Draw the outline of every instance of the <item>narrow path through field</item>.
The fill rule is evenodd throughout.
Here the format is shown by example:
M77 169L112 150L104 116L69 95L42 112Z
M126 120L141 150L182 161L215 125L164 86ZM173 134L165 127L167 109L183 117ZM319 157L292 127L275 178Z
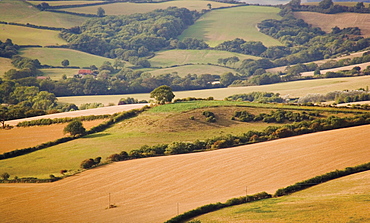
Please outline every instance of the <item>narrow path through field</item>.
M46 115L27 118L14 120L7 121L6 124L14 126L23 121L28 121L42 119L51 119L58 118L73 117L77 117L93 115L99 115L112 114L124 111L128 111L134 109L138 109L150 104L130 104L128 105L111 106L92 109L82 110L67 112L52 114Z
M3 222L125 222L129 223L144 222L162 222L176 215L178 209L180 213L205 204L226 200L230 198L245 195L245 187L248 186L248 194L264 191L272 193L279 188L334 170L365 163L370 161L370 138L367 134L370 130L370 125L316 133L261 143L220 150L199 153L141 159L116 163L87 171L75 176L51 184L0 184L0 206ZM106 209L109 204L116 204L116 208Z

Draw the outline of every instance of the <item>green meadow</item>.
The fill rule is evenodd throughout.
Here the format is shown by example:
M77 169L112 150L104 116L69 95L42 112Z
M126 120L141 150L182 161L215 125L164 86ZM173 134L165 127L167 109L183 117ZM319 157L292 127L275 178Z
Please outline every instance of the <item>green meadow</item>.
M81 13L85 13L96 14L98 8L101 7L104 9L107 15L127 15L137 13L144 13L152 11L158 9L165 9L169 7L187 8L190 10L195 10L200 11L204 9L208 9L207 4L211 4L213 8L217 8L221 7L230 6L234 4L223 3L211 1L195 0L175 0L171 1L158 3L127 3L129 2L109 4L101 6L92 6L71 8L65 9L67 11Z
M75 50L62 48L25 48L20 50L20 55L26 57L39 60L41 64L56 66L61 66L61 62L66 59L69 60L71 66L88 67L92 65L96 65L98 67L102 65L106 61L113 63L113 59L102 57Z
M181 77L183 77L189 74L196 74L198 75L205 74L220 75L229 72L235 73L235 70L228 68L220 66L208 65L204 65L199 64L195 65L182 65L174 67L160 69L150 70L145 70L150 73L154 76L159 76L157 75L172 73L176 73Z
M0 24L0 40L4 41L7 39L11 39L14 44L23 45L39 45L43 46L56 45L63 45L68 43L59 37L59 31L45 30L31 28L20 26L16 26L10 25Z
M71 78L76 74L78 74L78 70L80 69L76 69L60 68L55 68L51 69L40 69L42 76L50 77L53 80L60 80L64 74L65 76L66 74L67 78Z
M368 214L370 203L370 193L369 189L370 179L370 171L366 171L330 181L290 195L282 197L269 199L231 207L223 209L197 217L196 219L203 223L240 222L335 222L339 223L352 222L370 222L370 218Z
M15 69L15 68L11 63L11 59L0 57L0 78L3 74L4 75L5 72L11 69Z
M16 1L4 0L0 2L0 21L13 22L21 23L25 24L28 23L36 25L55 27L62 28L68 28L80 25L89 18L80 16L63 14L61 13L55 13L51 12L41 11L27 4L22 1Z
M157 52L155 56L149 60L153 68L154 67L167 67L175 65L190 64L188 63L195 64L199 64L197 63L205 64L209 63L214 64L218 64L218 58L226 58L236 56L242 61L246 59L259 59L258 57L242 54L224 51L212 50L169 50L165 51ZM238 67L242 62L239 62L232 66Z
M183 39L189 37L205 40L209 45L213 47L225 41L232 40L236 38L241 38L247 41L261 41L266 46L283 45L277 40L259 32L256 26L259 22L268 19L278 19L282 18L278 15L279 9L274 7L248 6L241 7L237 7L219 10L214 10L204 15L193 25L183 32L179 39Z

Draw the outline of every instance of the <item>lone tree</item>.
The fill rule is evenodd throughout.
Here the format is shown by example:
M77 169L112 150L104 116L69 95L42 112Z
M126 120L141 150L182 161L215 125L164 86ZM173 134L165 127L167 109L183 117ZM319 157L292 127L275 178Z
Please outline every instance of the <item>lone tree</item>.
M63 67L68 67L70 63L69 60L66 59L61 62L61 63Z
M4 180L8 180L10 176L6 171L5 173L1 174L1 178Z
M101 7L100 6L97 10L97 16L100 17L104 17L105 14L105 10Z
M82 135L84 134L86 130L83 126L82 122L77 120L75 120L71 122L64 128L64 133L70 133L71 136Z
M167 102L171 102L172 100L175 96L172 91L172 90L169 86L163 85L155 89L150 93L150 97L155 99L156 100L158 104L164 104Z

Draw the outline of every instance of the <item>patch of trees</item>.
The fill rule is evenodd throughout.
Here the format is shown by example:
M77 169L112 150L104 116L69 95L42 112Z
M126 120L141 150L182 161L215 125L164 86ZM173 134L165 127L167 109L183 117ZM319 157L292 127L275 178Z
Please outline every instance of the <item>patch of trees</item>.
M162 11L162 9L147 13L129 15L125 16L109 16L102 18L96 18L88 20L80 27L75 27L61 32L61 37L70 43L71 47L86 52L112 58L123 58L129 56L126 54L135 54L131 56L145 57L149 56L151 52L159 50L170 46L170 40L175 38L179 35L201 15L197 12L182 8L170 7ZM181 41L185 44L187 42Z
M161 105L163 104L172 102L172 101L175 96L171 88L171 87L165 85L161 85L163 86L158 87L151 92L150 93L150 97L155 99L157 103Z
M148 101L144 100L140 100L140 101L137 99L129 97L125 98L121 98L118 103L118 105L133 104L144 103L148 103Z
M14 44L13 43L11 39L6 39L5 43L0 40L0 57L12 58L12 57L18 53L19 47L18 45Z
M202 115L206 117L206 121L208 122L212 122L210 123L216 122L216 117L214 113L210 111L203 111Z
M230 41L226 41L222 43L215 47L216 50L221 50L246 54L250 55L259 56L267 49L260 41L246 41L242 39L238 38L235 39Z
M84 169L89 169L94 167L95 166L99 165L101 160L101 157L96 157L98 158L92 159L93 158L87 159L81 162L80 167Z
M318 115L318 113L309 112L311 113L304 112L300 113L279 109L275 111L271 111L270 114L263 113L257 114L259 115L254 115L246 111L236 111L233 117L232 116L232 120L237 120L243 122L261 121L269 123L283 123L287 121L292 122L298 122L306 120L311 120L315 119Z
M22 24L24 23L10 22L0 21L0 24L5 24L10 25L21 26L33 28L46 30L61 31L65 29L63 28L54 27L46 26L36 25L28 23Z
M189 49L198 50L205 49L209 48L209 45L202 40L200 40L193 38L188 37L181 40L182 41L176 39L171 41L170 44L171 47L179 49Z
M369 52L365 52L362 57L349 58L337 60L330 60L319 66L317 67L321 70L324 69L328 69L346 66L363 63L370 62L370 56ZM306 71L309 71L313 69L311 69L306 69Z
M326 101L336 101L334 102L338 104L341 103L347 103L359 101L369 101L370 99L370 94L368 90L362 89L361 90L345 91L338 91L330 92L325 95L321 94L309 94L300 98L299 97L298 103L302 104L309 103L318 103Z
M334 4L332 0L323 0L317 5L302 5L300 4L300 0L293 0L286 6L289 7L295 11L307 11L323 13L329 14L333 14L347 12L364 13L368 13L370 12L370 8L365 7L364 3L363 2L359 2L353 6L346 6L342 5Z
M280 95L279 93L265 92L251 92L253 93L241 94L236 94L225 98L225 100L242 101L256 102L261 103L271 103L273 102L280 103L284 102L284 99L280 97Z

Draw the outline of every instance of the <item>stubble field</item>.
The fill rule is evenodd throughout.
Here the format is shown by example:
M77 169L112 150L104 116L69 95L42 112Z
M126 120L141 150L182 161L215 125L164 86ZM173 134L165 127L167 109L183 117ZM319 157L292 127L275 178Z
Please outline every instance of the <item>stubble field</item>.
M261 191L272 193L279 188L337 169L342 169L348 166L353 166L368 162L370 137L367 137L370 125L328 131L233 148L192 154L141 159L116 163L91 170L55 183L39 185L0 185L0 207L4 215L2 220L6 221L39 222L61 221L66 222L85 222L89 221L100 222L161 222L174 216L179 213L210 203L221 201L234 197L245 195L245 187L248 186L248 193L252 194ZM106 209L109 204L114 204L118 208Z
M362 36L366 37L370 37L370 24L369 22L370 18L370 14L362 13L349 13L329 14L325 14L313 12L294 12L294 16L299 19L302 19L309 24L313 25L313 27L320 27L324 31L330 33L334 27L337 26L342 29L348 27L359 27L361 30Z

